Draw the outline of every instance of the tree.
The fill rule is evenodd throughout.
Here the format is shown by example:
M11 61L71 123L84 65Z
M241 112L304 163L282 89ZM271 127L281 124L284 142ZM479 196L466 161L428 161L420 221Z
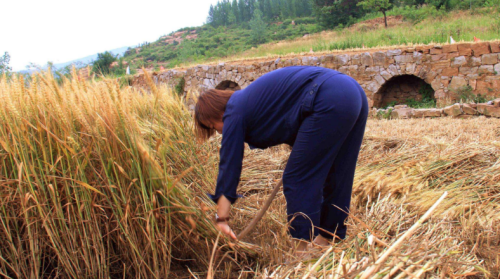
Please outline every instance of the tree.
M449 0L425 0L425 3L437 7L435 8L439 9L444 6L444 8L451 9L452 7L450 6L452 6ZM465 8L468 8L471 2L469 1L457 1L458 3L456 4L460 5L464 5L461 7ZM474 1L475 0L471 1L474 2Z
M253 17L254 13L256 9L256 1L254 0L247 0L245 1L247 6L248 19L254 18ZM261 15L262 17L262 12Z
M249 20L251 18L247 18L246 15L245 8L246 10L246 5L244 0L239 0L238 3L239 14L240 22L245 22Z
M209 14L207 18L207 23L209 23L213 25L214 23L214 19L215 11L213 5L210 5Z
M363 0L357 4L357 6L361 6L366 10L373 10L382 12L384 16L385 26L386 29L388 26L386 12L392 8L392 3L391 5L390 0Z
M236 23L240 23L241 21L240 14L239 12L237 0L233 0L231 6L232 13L235 18Z
M272 20L273 15L272 14L272 8L270 0L263 0L262 4L261 5L261 11L263 11L265 17L268 21ZM261 2L260 0L259 3Z
M270 12L269 10L270 15L270 19L275 20L276 20L280 13L279 0L270 0Z
M265 40L266 23L262 20L262 12L258 9L254 10L254 11L252 20L249 23L251 30L251 36L253 43L263 43Z
M231 9L229 12L228 18L228 22L229 24L233 24L237 23L237 20L235 15Z
M313 8L315 17L317 17L320 24L323 28L333 28L339 26L340 24L345 25L352 23L353 18L358 18L364 15L363 11L356 6L359 0L312 0Z
M297 0L295 0L295 7L296 15L297 17L310 16L311 14L311 1Z
M10 56L8 52L5 52L3 56L1 57L0 58L0 74L8 73L12 71L12 69L9 65L10 61Z
M97 60L93 62L93 71L98 73L105 74L109 74L111 64L117 60L117 57L115 56L111 53L107 51L106 52L98 54L98 58Z
M289 15L290 18L293 18L297 16L296 4L296 0L287 0L287 8Z

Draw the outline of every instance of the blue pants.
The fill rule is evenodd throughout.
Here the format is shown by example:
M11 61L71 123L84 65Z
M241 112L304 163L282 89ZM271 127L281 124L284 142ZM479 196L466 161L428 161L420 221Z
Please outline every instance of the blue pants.
M352 78L346 75L340 74L331 77L320 86L311 109L301 124L288 162L283 176L284 188L284 194L286 198L288 219L291 223L290 232L293 238L310 240L318 233L328 239L332 239L335 235L341 239L345 238L346 232L345 223L350 204L354 174L357 160L365 129L368 113L368 105L366 95L358 83Z

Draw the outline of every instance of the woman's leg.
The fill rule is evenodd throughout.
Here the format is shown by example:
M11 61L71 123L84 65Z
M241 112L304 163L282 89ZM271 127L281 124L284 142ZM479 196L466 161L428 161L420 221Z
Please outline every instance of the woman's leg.
M346 230L345 222L350 205L353 181L358 156L364 134L368 113L368 103L364 92L360 86L359 91L362 101L362 108L359 116L354 126L341 146L325 181L323 192L323 201L321 214L319 234L327 239L332 239L334 235L342 239L345 238Z
M323 200L323 190L326 179L336 157L349 134L356 124L363 106L363 100L360 95L357 82L345 75L338 75L331 78L320 87L315 100L312 113L305 119L301 125L284 173L284 192L287 202L287 209L288 217L291 222L290 232L292 237L310 241L313 236L312 226L319 226Z

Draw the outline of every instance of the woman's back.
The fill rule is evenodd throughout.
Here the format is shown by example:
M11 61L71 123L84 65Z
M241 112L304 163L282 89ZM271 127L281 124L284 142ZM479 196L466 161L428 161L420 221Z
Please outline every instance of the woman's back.
M319 67L299 66L293 66L276 70L260 77L245 89L235 92L229 101L226 111L228 116L236 114L240 115L244 118L245 128L245 141L249 143L252 147L265 148L283 143L293 144L297 130L304 116L300 106L304 104L305 99L311 90L317 90L318 85L314 86L315 79L322 76L336 74L336 71ZM311 102L315 96L310 96Z

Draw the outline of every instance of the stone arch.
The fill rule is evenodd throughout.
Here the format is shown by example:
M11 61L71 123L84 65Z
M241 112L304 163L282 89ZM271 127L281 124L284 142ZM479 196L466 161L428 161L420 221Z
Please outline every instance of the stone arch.
M407 74L397 75L392 77L383 84L373 96L374 107L384 107L390 104L405 104L409 98L417 101L421 101L425 95L430 96L435 99L434 89L423 79L418 76Z
M224 90L229 90L234 91L241 90L241 86L237 83L231 80L225 80L221 82L215 87L215 89Z

